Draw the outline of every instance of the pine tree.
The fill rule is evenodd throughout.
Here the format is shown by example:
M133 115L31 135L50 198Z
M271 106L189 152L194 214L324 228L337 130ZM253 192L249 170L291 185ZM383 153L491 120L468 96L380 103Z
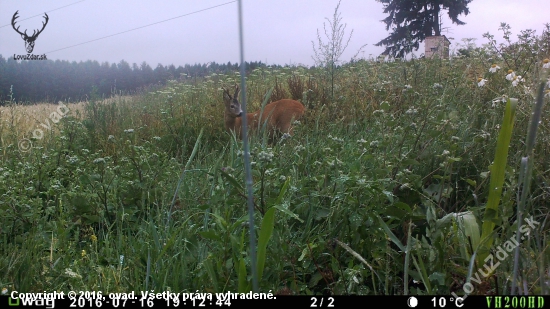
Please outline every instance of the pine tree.
M468 4L473 0L376 0L384 4L384 12L389 16L382 20L386 25L386 30L392 29L393 32L386 38L375 44L377 46L386 46L385 50L382 54L391 56L401 58L419 48L419 43L423 41L427 37L434 35L438 36L441 35L441 28L440 15L442 10L446 10L451 21L458 25L466 24L457 17L462 14L466 15L469 14Z

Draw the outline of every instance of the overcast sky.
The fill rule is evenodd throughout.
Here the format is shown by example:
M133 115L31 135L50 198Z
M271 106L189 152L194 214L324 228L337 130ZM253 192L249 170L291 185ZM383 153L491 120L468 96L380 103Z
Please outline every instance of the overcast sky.
M147 0L0 0L0 54L5 58L18 54L26 54L24 40L14 31L10 23L14 12L19 11L18 25L22 33L26 28L29 35L42 27L44 11L49 15L49 22L37 39L33 54L46 54L48 59L55 60L113 62L125 61L140 64L144 61L154 68L158 64L178 66L188 64L215 62L222 63L239 62L238 2L229 0L169 0L155 1ZM317 42L317 28L322 32L325 18L331 19L339 0L242 0L244 32L244 51L245 61L261 61L268 64L313 65L312 41ZM443 27L449 27L446 36L451 39L451 50L465 38L476 38L476 44L480 45L488 42L481 35L488 31L502 41L498 28L503 21L511 24L514 41L521 30L532 29L541 34L545 23L550 22L550 0L474 0L469 4L470 14L458 17L467 23L460 27L444 19ZM349 61L362 45L368 44L358 56L367 58L376 57L384 48L373 45L389 34L381 20L385 17L382 4L374 0L342 0L339 11L346 26L346 37L353 31L353 35L342 60Z

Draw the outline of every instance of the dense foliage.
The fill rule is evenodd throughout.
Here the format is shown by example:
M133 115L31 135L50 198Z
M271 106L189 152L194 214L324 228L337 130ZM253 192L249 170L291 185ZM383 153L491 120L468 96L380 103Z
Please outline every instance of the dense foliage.
M514 263L521 265L518 280L521 293L548 294L550 290L549 214L550 200L550 165L549 49L542 49L550 32L506 49L490 44L483 47L465 46L463 55L449 60L431 59L382 62L360 60L340 66L332 88L322 68L284 67L258 67L246 75L248 110L256 110L272 88L270 99L295 98L308 107L306 118L295 126L295 135L269 146L260 135L251 139L253 183L261 290L284 294L463 294L467 291L476 294L509 294ZM56 116L52 107L50 127L40 138L32 137L34 128L23 130L15 125L20 108L12 97L2 111L0 133L0 289L24 292L87 290L110 292L150 290L200 292L247 291L250 287L250 257L242 145L223 129L222 89L241 80L238 72L208 74L202 78L169 81L166 87L110 103L92 95L80 114L76 104L64 103L70 111ZM544 102L531 160L532 177L525 202L518 201L527 134L536 99ZM485 221L495 225L490 235L495 264L478 263L474 257ZM519 259L514 258L510 244L522 226ZM509 129L507 156L496 150L503 142L502 128ZM498 201L492 218L486 211L498 188ZM512 110L508 98L516 99L515 116L502 120ZM520 204L530 225L516 219ZM502 181L497 189L490 186L497 175ZM33 148L20 148L24 138Z

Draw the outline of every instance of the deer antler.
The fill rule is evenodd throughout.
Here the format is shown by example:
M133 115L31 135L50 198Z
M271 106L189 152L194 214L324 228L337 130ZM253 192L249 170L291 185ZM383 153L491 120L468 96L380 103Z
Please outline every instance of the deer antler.
M228 90L224 87L222 87L223 92L228 95L230 96L230 94Z
M44 13L45 14L44 19L45 17L45 22L41 22L43 23L43 26L41 30L37 32L35 36L34 31L33 32L33 37L37 36L43 31L47 24L49 20L48 14Z
M16 11L13 16L12 19L11 23L14 30L21 35L22 35L29 39L34 39L43 31L47 24L49 20L49 16L45 13L43 14L45 14L44 19L45 17L45 22L41 22L43 23L42 29L41 29L36 32L37 30L33 30L33 35L32 35L29 37L26 33L26 29L24 33L23 33L18 30L20 26L19 25L16 29L15 26L15 20L20 17L18 15L17 17L18 11Z
M45 28L49 20L48 14L44 13L45 22L41 22L43 23L42 29L38 30L33 30L33 34L30 36L27 35L26 30L23 33L19 31L19 25L16 29L16 19L20 17L18 15L17 17L18 11L16 11L13 16L12 19L11 23L14 30L21 35L25 42L26 48L28 53L31 53L34 47L34 42L38 36Z
M234 97L237 98L238 98L238 95L240 91L239 86L238 84L235 84L235 90Z
M19 25L16 29L15 26L15 20L20 17L18 15L17 17L18 11L16 11L13 16L12 19L11 23L14 30L21 35L28 36L26 35L26 31L25 29L25 33L21 33L18 29L19 29Z

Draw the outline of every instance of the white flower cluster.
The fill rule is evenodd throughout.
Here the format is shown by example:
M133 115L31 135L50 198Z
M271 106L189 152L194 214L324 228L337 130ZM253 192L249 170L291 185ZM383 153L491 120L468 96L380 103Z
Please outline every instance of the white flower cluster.
M260 161L267 162L271 162L274 156L273 151L272 153L271 148L268 148L267 151L261 151L258 155L258 160Z

